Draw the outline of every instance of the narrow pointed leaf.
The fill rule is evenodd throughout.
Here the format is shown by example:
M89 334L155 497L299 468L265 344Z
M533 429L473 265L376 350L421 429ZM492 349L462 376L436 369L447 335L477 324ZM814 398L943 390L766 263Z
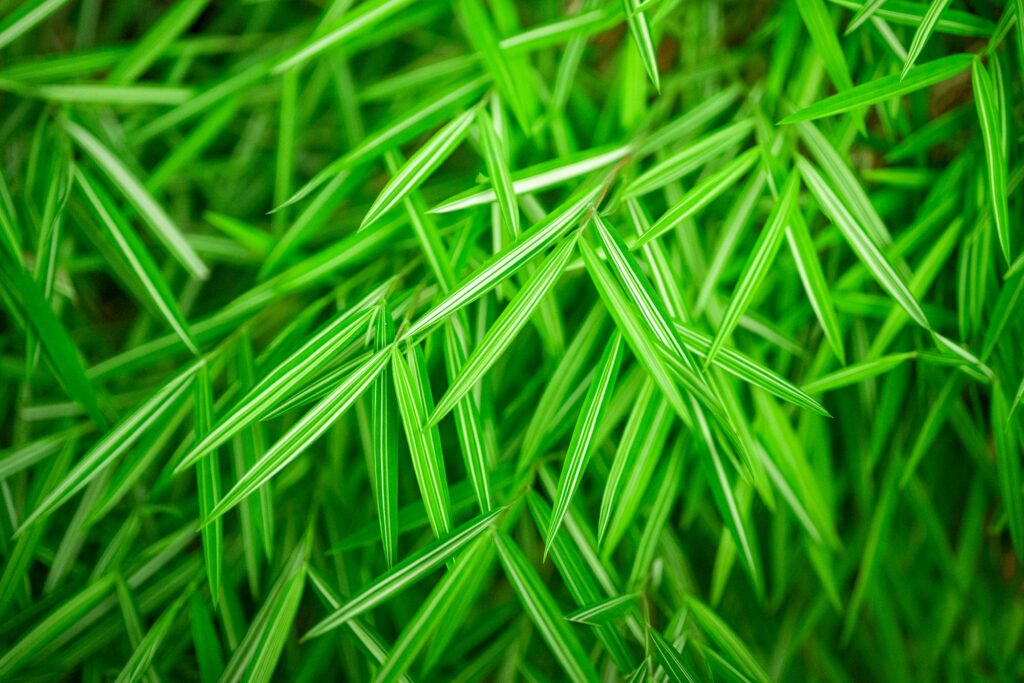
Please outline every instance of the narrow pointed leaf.
M343 414L368 387L385 365L391 350L387 348L373 354L358 368L345 378L326 396L297 421L234 485L203 520L204 525L214 522L253 493L266 484L321 436L339 416Z
M425 181L428 176L444 162L461 142L477 114L471 110L460 115L442 128L409 159L392 177L375 200L361 223L360 230L367 228Z
M902 278L889 262L860 224L855 220L817 170L801 157L797 162L802 176L826 214L840 230L848 243L876 280L904 309L913 320L926 329L930 329L929 323L922 309Z
M931 0L927 12L916 30L899 78L904 79L913 66L929 38L937 23L942 12L951 4L951 0Z
M449 560L463 548L486 531L506 509L500 508L486 515L482 515L454 530L443 538L437 539L397 564L316 625L305 635L305 639L314 638L336 628L356 616L391 597Z
M953 77L970 66L973 56L969 54L955 54L918 65L909 70L902 80L898 74L894 74L873 80L819 101L801 110L782 119L781 124L789 124L822 118L856 110L922 89Z
M183 471L254 420L258 419L267 414L279 403L333 359L333 355L364 331L373 314L371 309L358 306L340 314L266 375L218 420L215 426L188 451L176 468L176 472Z
M781 192L780 198L775 204L765 226L752 249L750 257L720 323L718 330L706 355L704 363L705 369L714 360L723 343L730 335L749 305L757 289L763 281L777 253L790 220L790 213L795 203L799 189L799 177L796 172L792 172Z
M647 233L639 238L638 247L664 235L685 220L698 212L731 187L755 164L760 154L756 148L745 152L728 164L696 185L679 201L663 214Z
M381 537L386 562L389 567L395 563L397 556L397 534L395 527L398 508L398 409L392 386L391 369L386 365L373 382L371 389L372 395L371 424L374 453L374 472L375 490ZM376 315L374 327L375 347L378 351L386 348L393 340L394 332L390 309L383 305Z
M972 81L977 111L985 147L987 165L988 195L1001 250L1007 262L1012 261L1012 255L1008 201L1006 155L1007 144L1000 122L1002 104L997 97L992 79L979 59L974 60L972 70Z
M638 8L639 0L623 0L628 27L645 69L656 90L660 90L660 84L656 51L652 37L650 27L645 12Z
M594 377L582 406L565 458L558 485L558 491L545 543L545 554L549 550L576 491L580 484L594 446L592 442L596 428L601 421L614 388L624 349L622 337L617 331L610 339L597 364Z
M83 195L99 220L100 225L106 229L148 296L150 301L192 353L198 354L198 348L188 324L163 275L158 268L148 250L103 189L81 169L76 169L75 176Z
M91 158L141 215L152 230L154 235L167 249L170 254L191 274L200 279L207 279L210 270L196 253L181 230L120 159L91 133L77 123L64 119L62 123L64 129Z
M494 125L483 107L477 113L477 129L484 149L486 164L492 188L504 221L511 235L518 236L520 232L519 223L519 211L509 166L509 155L507 146L494 129Z
M517 334L526 324L561 275L573 252L577 238L573 235L563 240L550 254L490 327L486 335L475 348L429 418L429 424L435 425L467 394L514 340Z
M538 629L542 638L561 665L570 680L576 682L595 681L598 676L577 638L563 618L553 598L520 548L505 534L495 533L494 541L508 578L525 609Z
M395 350L391 355L391 364L397 401L419 488L434 535L438 538L448 535L451 524L451 507L446 470L441 450L441 442L436 426L425 424L433 407L432 393L429 384L425 357L419 346L414 346L404 355Z
M118 423L87 451L62 481L21 524L23 529L58 508L104 471L109 464L115 461L132 447L142 435L147 427L158 422L175 403L175 398L187 389L202 362L198 362L187 367L166 383L130 414Z
M584 186L539 223L523 233L517 242L489 259L443 299L407 329L404 336L411 337L422 333L489 291L523 267L527 262L566 235L590 207L600 190L599 186Z

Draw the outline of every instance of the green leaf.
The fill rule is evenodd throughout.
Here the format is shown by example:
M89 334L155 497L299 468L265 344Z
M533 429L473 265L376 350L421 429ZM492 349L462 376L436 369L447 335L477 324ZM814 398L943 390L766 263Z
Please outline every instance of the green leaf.
M992 408L992 424L993 428L999 489L1008 523L1012 545L1018 558L1024 557L1024 501L1021 494L1022 481L1021 460L1016 429L1020 421L1012 417L1003 390L997 382L993 385Z
M566 183L574 179L602 169L621 160L629 154L632 148L628 145L595 148L556 159L523 169L511 174L513 195L517 196L531 193ZM445 213L457 211L498 201L496 190L478 187L450 198L432 209L431 213Z
M440 438L436 426L426 423L433 407L432 395L427 374L426 360L421 348L414 345L403 355L395 349L391 355L391 364L397 401L412 459L417 482L435 538L441 538L449 533L451 524L450 500L446 473Z
M545 556L549 550L577 489L582 481L583 475L596 443L592 444L597 426L601 423L613 392L624 350L622 336L617 332L611 336L595 368L594 376L577 420L559 479L558 490L545 543Z
M92 159L145 220L152 230L154 235L177 261L192 275L200 279L207 279L210 270L196 253L181 230L119 158L83 127L67 119L61 119L61 126Z
M180 0L160 18L158 22L123 56L107 77L111 83L124 84L133 82L151 66L183 32L188 29L209 4L209 0Z
M95 424L102 428L107 424L96 388L86 371L82 356L67 330L54 313L50 303L28 272L19 264L5 257L0 257L0 292L12 317L24 317L40 342L57 380L70 398L83 407Z
M519 210L509 165L509 153L505 140L499 136L485 109L481 107L477 114L477 129L484 151L487 169L491 182L492 190L496 198L504 223L513 237L518 237L520 233L519 220Z
M699 679L685 660L681 652L660 633L653 629L649 629L649 635L655 656L660 663L665 674L672 683L696 683Z
M386 348L376 352L345 378L325 397L299 419L233 486L202 521L203 526L212 523L267 483L320 437L355 401L369 386L386 364L392 349Z
M497 518L505 512L507 508L500 508L492 512L478 517L457 528L444 537L433 541L394 566L317 624L305 635L304 639L314 638L334 629L399 592L446 562L490 527Z
M635 593L630 593L605 599L583 607L565 616L568 620L580 623L596 626L604 625L617 620L636 606L639 595Z
M504 102L508 104L523 131L530 133L537 105L532 74L528 64L508 56L500 44L498 34L487 11L479 0L459 0L456 4L457 14L463 25L463 31L472 46L480 56Z
M360 4L354 9L344 14L339 21L328 27L321 25L315 33L303 44L274 66L273 73L278 74L302 65L326 51L340 46L348 39L352 39L369 31L379 24L412 4L412 0L369 0Z
M381 538L387 567L393 566L397 557L397 536L395 525L398 508L398 407L393 389L390 366L385 365L372 384L371 430L373 438L375 491ZM388 348L394 337L394 329L390 310L385 304L376 314L374 326L375 349L379 351Z
M765 278L781 244L799 191L799 177L796 172L791 172L782 191L779 200L775 203L765 226L751 250L751 254L722 319L713 341L706 354L704 364L705 369L712 363L722 345L732 332L751 302L755 293Z
M639 238L636 246L641 246L664 235L685 220L699 212L738 181L757 161L760 153L758 149L751 149L742 154L722 168L701 181L659 218L649 231Z
M367 136L351 150L325 167L275 210L280 210L304 198L330 180L335 178L344 171L372 161L391 149L408 141L437 124L465 105L483 89L487 79L481 77L462 83L435 98L431 98L422 106L398 116ZM334 188L329 185L322 192L326 193Z
M799 210L791 212L791 222L787 229L787 237L804 289L807 294L815 314L828 340L833 351L841 364L845 364L845 355L842 332L837 319L832 297L806 224Z
M886 2L886 0L865 0L848 23L847 28L844 35L849 35L875 14Z
M481 512L489 512L494 506L489 470L493 458L492 447L484 432L483 415L472 394L464 396L455 406L456 429L468 474ZM457 315L445 325L444 345L447 377L450 386L455 382L466 363L468 344L463 324Z
M812 122L800 122L796 127L800 136L824 173L850 212L860 223L877 244L887 247L892 241L892 237L871 201L851 170L848 163Z
M889 262L860 224L856 221L816 169L803 158L798 158L797 164L801 174L823 210L836 226L875 279L917 323L926 329L930 329L930 325L922 309L902 278Z
M589 208L599 193L601 187L584 185L561 205L530 229L524 232L516 242L489 259L432 308L409 327L403 336L409 339L423 333L487 292L519 270L534 257L558 241L570 231Z
M804 391L808 393L822 393L853 384L856 384L888 372L903 363L916 357L917 352L905 352L868 360L861 363L853 364L834 372L818 378L804 385Z
M837 90L841 91L850 90L853 86L846 59L836 35L831 17L823 0L796 0L796 4L813 43L816 51L824 64L825 68Z
M26 633L0 656L0 676L7 678L30 662L45 647L71 628L110 593L114 582L114 575L108 575L90 584L67 600L38 622L35 627Z
M429 417L428 425L435 425L466 396L514 340L519 331L525 326L542 301L558 280L569 261L577 241L577 235L573 234L564 239L547 257L489 328L486 335L475 348Z
M20 37L67 4L68 0L35 0L21 4L15 11L7 15L0 25L0 48L2 48Z
M590 605L619 594L615 579L601 562L596 551L596 541L585 527L572 507L565 519L565 529L568 533L556 535L551 550L551 556L560 575L577 606ZM600 625L594 628L594 633L608 651L620 673L628 672L633 667L633 657L622 634L617 627ZM547 504L535 490L528 493L527 502L536 527L541 536L547 536L551 511ZM555 492L556 481L545 467L541 472L542 482L548 493ZM627 624L635 635L638 630L636 621L629 617Z
M217 451L213 450L201 459L197 464L196 471L200 519L207 519L217 504L221 494L220 467ZM223 530L222 523L219 519L211 524L203 527L201 535L208 582L213 603L216 605L219 599L222 576L223 554ZM198 439L208 433L214 422L213 392L208 367L205 363L198 369L194 386L194 404L195 433Z
M408 160L392 177L377 197L364 218L359 229L366 229L426 180L432 172L446 160L460 143L477 115L477 111L471 110L462 114L443 127Z
M656 392L654 383L648 379L642 386L633 402L633 406L617 448L603 493L598 522L598 536L604 554L608 556L628 529L646 496L649 483L668 436L672 413L666 401Z
M896 74L882 77L828 97L782 119L780 125L789 124L812 120L856 110L913 92L948 79L968 68L974 57L969 54L955 54L912 67L903 78Z
M951 4L951 0L931 0L927 12L916 30L899 77L904 80L913 66L929 38L943 11Z
M103 189L81 169L76 169L75 176L83 195L96 216L100 225L105 228L147 295L150 302L163 317L192 353L199 354L198 348L188 324L164 277L143 243Z
M141 679L147 672L158 649L170 631L179 612L191 593L190 591L178 597L160 616L135 649L131 657L116 679L114 683L133 683Z
M593 681L598 679L597 673L590 662L585 651L566 621L562 618L559 608L528 560L516 543L504 533L494 533L493 539L508 579L524 607L539 631L542 638L561 665L571 681Z
M728 347L722 346L713 361L715 365L743 380L793 404L813 411L828 418L828 413L815 399L799 388L767 367ZM681 323L676 323L675 328L689 351L700 357L706 358L712 342L711 338L693 328Z
M732 629L713 611L697 599L691 596L685 599L692 615L706 635L737 665L748 675L755 680L766 683L770 680L769 676Z
M337 316L267 374L226 412L209 432L195 443L178 464L175 471L182 472L247 425L269 413L272 409L331 362L337 353L365 330L373 315L373 310L359 305Z
M688 145L678 152L658 163L628 184L623 190L625 196L637 196L646 194L662 187L702 167L722 152L742 143L754 129L753 119L744 119L713 132Z
M467 601L475 597L493 562L495 552L489 538L481 537L475 541L459 556L454 568L445 575L412 617L408 621L392 647L389 655L380 668L375 679L376 683L387 683L401 679L415 658L438 628L446 624L446 620L451 617L458 603Z
M220 683L238 683L242 681L270 681L272 675L293 625L304 589L307 571L305 562L308 551L308 542L301 542L295 548L274 584L268 591L262 606L253 618L247 631L236 647L220 678Z
M174 376L94 444L81 458L68 474L22 523L21 529L25 529L37 520L46 516L65 503L134 445L143 434L146 428L159 423L174 404L174 398L187 390L194 375L202 365L203 361L197 361Z
M985 146L987 166L987 188L996 230L1003 255L1008 263L1012 260L1008 199L1006 153L1007 141L1000 123L1002 105L998 98L991 78L979 59L975 58L972 64L972 82L979 121Z
M660 90L660 85L657 60L657 56L648 21L645 12L640 10L638 0L623 0L628 27L645 69L656 90Z

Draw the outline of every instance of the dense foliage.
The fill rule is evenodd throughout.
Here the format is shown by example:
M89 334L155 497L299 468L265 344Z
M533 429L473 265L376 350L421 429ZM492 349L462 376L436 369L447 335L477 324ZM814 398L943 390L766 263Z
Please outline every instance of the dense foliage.
M1024 106L1024 0L231 0L0 0L0 680L876 681L1024 679L1024 505L1021 476L1024 378Z

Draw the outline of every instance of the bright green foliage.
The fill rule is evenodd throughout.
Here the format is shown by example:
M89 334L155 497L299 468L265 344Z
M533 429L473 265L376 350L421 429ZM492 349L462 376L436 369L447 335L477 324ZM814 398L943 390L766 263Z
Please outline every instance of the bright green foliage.
M164 0L0 0L0 681L676 681L1024 681L1024 0Z

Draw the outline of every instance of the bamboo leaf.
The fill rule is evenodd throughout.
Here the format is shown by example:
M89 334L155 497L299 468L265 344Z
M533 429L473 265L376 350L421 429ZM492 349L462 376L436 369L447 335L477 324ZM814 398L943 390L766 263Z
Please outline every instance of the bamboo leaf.
M549 255L489 329L486 335L476 347L429 417L428 424L435 425L468 393L514 340L517 334L525 325L561 275L573 252L577 238L573 235L564 239Z
M454 530L443 538L437 539L397 564L316 625L305 635L305 639L317 637L343 624L402 590L446 562L490 527L497 518L505 512L505 507L482 515Z
M834 30L833 23L826 6L823 0L797 0L796 4L802 17L815 48L837 90L842 91L849 90L853 86L847 63Z
M411 0L370 0L360 4L354 9L344 14L338 22L328 28L321 28L302 45L274 66L273 73L278 74L302 65L326 51L339 46L345 41L371 29L412 4Z
M210 270L196 253L181 230L124 164L92 134L81 126L64 118L61 122L63 128L100 168L108 178L143 217L155 236L175 259L192 275L200 279L207 279Z
M790 124L822 118L852 111L910 93L946 80L965 70L972 62L972 54L955 54L918 65L909 70L903 78L895 74L879 78L828 97L782 119L780 125Z
M730 336L740 317L744 314L759 286L763 281L777 253L790 220L790 214L796 201L799 188L799 177L795 172L790 174L779 199L775 204L765 226L753 247L750 256L720 324L717 332L705 356L704 367L707 368L715 358L724 341Z
M504 221L511 235L518 237L520 232L519 223L519 210L516 201L516 193L509 167L509 152L503 139L499 137L490 118L482 107L477 113L477 130L483 145L488 173L491 180L491 185Z
M532 78L528 65L508 56L500 44L499 37L488 13L479 0L459 0L456 4L458 16L463 24L463 32L482 60L503 100L509 105L523 131L530 133L537 104L535 99Z
M660 90L660 84L656 52L649 25L645 12L639 9L637 0L623 0L628 27L645 69L656 90Z
M372 428L374 451L374 464L375 490L381 537L386 562L389 567L394 565L397 555L397 535L394 522L398 512L398 419L398 406L392 387L391 369L386 364L372 383ZM374 337L375 347L378 351L388 348L394 337L394 328L389 308L385 304L376 314L374 326Z
M175 397L187 390L202 361L189 365L161 387L109 431L88 450L60 483L25 519L20 528L25 529L37 520L49 515L102 473L110 463L115 461L133 446L148 426L157 424L174 404Z
M742 154L718 171L703 180L695 186L679 201L663 214L647 233L640 237L637 245L641 246L664 235L685 220L700 211L738 181L754 164L758 160L759 150L751 149Z
M539 223L523 233L518 241L489 259L432 308L408 328L404 336L410 338L422 333L481 296L516 272L534 257L559 240L569 232L588 209L599 193L600 187L584 186Z
M1001 105L995 94L995 89L990 76L979 60L975 59L972 65L972 82L977 110L986 152L988 188L989 197L996 230L1003 255L1007 262L1012 261L1009 216L1005 152L1007 145L1000 125Z
M753 119L744 119L720 129L703 137L662 161L638 177L623 189L625 196L638 196L654 191L699 168L726 149L742 143L754 129Z
M920 53L935 27L942 12L951 4L951 0L932 0L929 4L927 12L916 30L900 75L900 79L904 79L909 71L914 65Z
M617 147L603 147L580 152L511 173L512 191L516 197L563 184L585 175L602 169L623 159L632 150L629 145ZM449 213L498 201L496 189L485 189L481 186L450 198L432 209L431 213Z
M877 246L839 200L835 193L816 170L806 160L799 158L798 165L801 175L822 208L828 216L839 229L847 241L878 283L899 303L913 320L926 329L930 329L930 325L922 309L902 278L892 266Z
M621 336L617 331L609 340L595 369L595 373L575 427L559 480L558 491L545 543L545 556L549 550L575 493L581 482L593 448L592 442L597 425L601 422L614 388L624 348Z
M177 465L176 472L182 472L247 425L267 414L281 401L332 360L333 355L364 331L373 314L371 309L358 306L340 314L322 328L306 342L268 373L216 422L213 428L194 445Z
M188 324L165 279L145 246L102 188L81 169L76 169L75 176L82 193L97 217L101 226L105 227L148 296L150 301L193 354L198 354L198 348Z
M393 646L376 677L377 683L382 683L399 680L428 641L432 634L451 616L457 603L474 597L494 558L494 549L488 538L480 537L461 554L454 568L445 575L407 624Z
M268 482L319 438L324 432L370 385L387 362L391 350L387 348L376 352L342 381L325 397L302 416L235 484L217 503L203 521L204 526L214 522Z
M1019 448L1019 442L1014 433L1014 422L1001 388L997 384L993 390L992 417L999 487L1008 523L1012 545L1018 558L1024 556L1024 502L1021 498L1022 475Z
M433 407L432 396L427 376L426 360L419 346L413 346L404 356L397 351L392 352L391 362L398 405L405 431L419 488L434 535L439 538L449 533L451 523L448 484L438 431L435 426L426 424Z
M662 634L652 629L648 632L654 653L669 680L675 683L695 683L699 680L684 659L682 654L675 646L668 642Z
M408 160L391 178L369 209L360 226L360 230L366 229L426 180L428 176L442 164L461 142L477 114L474 110L470 110L462 114L443 127Z
M493 538L507 576L520 600L549 648L572 681L588 681L597 680L597 674L578 640L561 615L556 603L519 547L504 534L496 533Z
M627 594L610 598L582 607L566 616L567 620L596 626L604 625L616 620L636 606L638 594Z

